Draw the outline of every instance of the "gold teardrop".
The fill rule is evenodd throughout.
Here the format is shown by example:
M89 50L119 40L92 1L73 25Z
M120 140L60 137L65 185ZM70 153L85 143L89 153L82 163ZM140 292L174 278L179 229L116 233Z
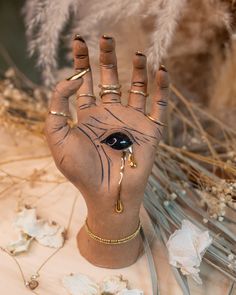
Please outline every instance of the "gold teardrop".
M128 161L131 168L136 168L137 166L137 164L134 158L134 157L133 153L129 153L128 157Z
M115 209L117 213L122 213L124 209L124 207L120 199L118 200L117 200Z

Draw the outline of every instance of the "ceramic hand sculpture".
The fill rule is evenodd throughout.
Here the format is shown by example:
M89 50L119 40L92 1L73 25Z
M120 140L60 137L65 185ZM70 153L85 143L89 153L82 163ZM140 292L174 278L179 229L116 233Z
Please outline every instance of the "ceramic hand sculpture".
M147 81L146 56L139 52L135 54L133 62L133 74L127 106L121 103L121 94L117 71L117 64L114 39L104 35L100 41L100 63L101 77L100 94L101 100L97 102L93 92L92 74L90 68L88 50L85 41L77 34L73 44L74 66L77 74L66 80L62 81L56 86L51 103L45 129L46 137L56 164L65 177L79 189L85 199L88 211L86 222L77 235L77 243L81 254L89 261L97 266L111 268L120 268L130 265L136 261L142 249L142 240L140 234L139 212L148 178L154 162L157 145L161 137L163 129L163 115L167 104L168 88L168 78L164 67L157 72L157 89L156 94L152 101L152 106L149 116L145 112ZM76 126L71 128L68 124L69 108L68 97L77 92L77 113L78 121Z

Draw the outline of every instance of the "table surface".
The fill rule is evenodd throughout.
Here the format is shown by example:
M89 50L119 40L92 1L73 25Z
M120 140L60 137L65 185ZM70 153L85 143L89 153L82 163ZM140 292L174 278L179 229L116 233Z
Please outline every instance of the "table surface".
M86 207L83 197L69 182L65 181L55 167L49 151L43 139L26 133L16 135L13 131L6 131L2 128L0 132L0 153L2 157L0 161L0 176L8 174L18 176L14 178L8 176L0 185L1 191L6 190L0 194L0 245L4 246L9 242L17 238L17 233L13 226L13 221L16 215L19 204L24 202L36 206L39 216L48 220L55 220L60 224L66 226L73 201L77 195L77 200L69 233L69 239L64 246L44 267L40 273L40 284L36 294L45 295L68 295L61 282L62 277L71 273L81 273L89 276L96 281L101 281L104 277L112 275L121 275L128 279L132 288L142 289L146 295L152 295L151 283L146 255L141 256L132 266L120 269L108 269L96 267L84 259L78 251L75 238L78 231L83 224L86 216ZM156 264L160 291L160 295L178 295L182 294L169 266L167 252L160 239L156 237L151 245ZM203 281L203 285L197 285L190 277L189 282L192 295L225 295L231 286L229 280L222 274L203 262L200 275ZM24 287L18 268L12 258L0 251L0 295L26 295L31 292ZM40 245L34 242L28 253L16 256L27 278L29 278L41 264L54 250ZM141 220L143 220L145 230L150 240L153 236L153 231L146 217L145 212L141 209ZM59 184L54 182L56 178L63 182ZM40 177L40 171L47 171L44 173Z

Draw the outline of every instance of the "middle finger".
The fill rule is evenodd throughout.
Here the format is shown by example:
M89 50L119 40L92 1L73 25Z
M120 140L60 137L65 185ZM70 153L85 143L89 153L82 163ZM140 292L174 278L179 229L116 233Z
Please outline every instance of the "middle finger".
M101 96L103 103L119 103L121 102L120 97L121 93L120 92L120 87L118 78L117 65L117 60L115 50L115 42L113 38L106 35L103 35L103 36L100 41L100 56L101 78Z

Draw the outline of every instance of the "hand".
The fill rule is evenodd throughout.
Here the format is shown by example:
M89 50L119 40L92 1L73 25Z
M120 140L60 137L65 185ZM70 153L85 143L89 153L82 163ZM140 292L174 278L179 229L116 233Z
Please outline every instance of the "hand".
M72 128L68 126L66 117L49 114L46 123L46 137L56 164L58 168L81 192L85 199L88 209L88 221L95 232L106 233L106 221L114 217L114 222L130 217L138 216L147 181L154 162L157 145L160 141L163 129L162 120L167 103L168 89L168 78L164 68L157 72L157 91L155 96L152 100L152 106L150 114L151 118L145 114L147 83L147 76L146 57L138 51L133 58L133 75L131 83L131 92L129 96L128 105L122 105L118 86L113 93L106 93L106 88L100 102L93 97L83 94L93 94L92 72L88 71L81 79L72 81L62 81L56 86L50 107L50 111L69 113L68 98L77 91L77 112L78 122L76 127ZM100 51L101 85L119 85L114 39L104 35L100 41ZM90 68L88 50L85 41L78 35L73 43L74 67L76 71ZM99 229L98 218L102 218L103 230ZM131 224L134 229L137 224L137 218L133 218Z

